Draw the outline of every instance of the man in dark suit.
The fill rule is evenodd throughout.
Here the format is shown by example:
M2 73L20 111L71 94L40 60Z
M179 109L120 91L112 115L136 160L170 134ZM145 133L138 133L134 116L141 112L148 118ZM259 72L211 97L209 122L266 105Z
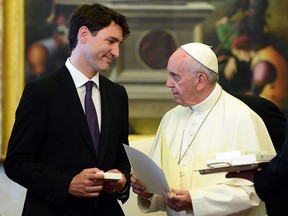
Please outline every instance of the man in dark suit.
M268 216L281 216L288 215L288 190L287 186L288 172L288 140L285 141L285 136L288 136L288 126L285 134L285 129L286 119L284 115L276 105L267 99L257 96L253 96L237 94L232 94L241 100L257 113L263 120L267 128L275 148L277 152L277 156L260 172L252 171L233 173L227 174L227 177L239 177L254 181L255 188L258 195L265 202Z
M9 142L7 155L4 165L7 176L27 189L27 193L22 214L24 216L83 216L124 215L117 198L124 203L129 197L130 182L129 177L131 168L122 143L128 143L128 98L125 88L100 75L99 71L107 70L112 60L119 56L119 45L130 33L125 17L113 10L98 4L80 6L74 11L70 20L69 41L72 53L62 68L39 80L26 85L16 113L16 119ZM93 102L97 112L99 130L89 130L86 108L84 101L86 92L84 84L89 81L93 81L92 94ZM122 173L119 181L106 181L102 172ZM93 140L99 140L99 147L94 147ZM93 134L97 132L101 134L94 139Z
M282 148L281 147L285 139L285 129L286 119L284 115L280 109L272 102L269 100L259 96L231 93L232 95L236 97L242 101L261 117L265 124L271 138L276 151L277 151Z
M288 125L287 123L286 130L286 138L281 150L278 151L276 157L271 160L266 167L259 172L256 172L253 181L254 181L255 189L258 195L262 200L266 202L267 208L268 216L284 216L288 215L288 185L287 183L288 177Z

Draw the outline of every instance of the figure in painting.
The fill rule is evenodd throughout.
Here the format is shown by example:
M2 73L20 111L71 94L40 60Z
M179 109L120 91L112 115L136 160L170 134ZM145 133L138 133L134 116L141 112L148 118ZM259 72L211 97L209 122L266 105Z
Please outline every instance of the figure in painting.
M234 0L226 15L216 22L216 31L220 43L216 50L220 66L219 81L223 87L228 91L247 94L259 95L272 101L284 112L288 112L288 94L287 87L288 82L287 69L288 71L287 61L281 52L272 45L270 34L266 18L268 17L267 10L269 6L268 0Z
M54 0L50 0L46 2L31 0L25 2L25 5L27 13L25 22L26 28L26 39L25 43L26 47L26 63L25 76L27 82L38 79L49 71L49 72L54 71L65 62L70 53L68 42L68 19L75 6L66 6L56 5Z
M60 67L70 53L68 43L68 33L67 18L62 13L57 16L55 23L55 28L51 36L40 40L33 43L27 48L26 59L27 63L26 68L26 81L36 80L49 71L54 71Z

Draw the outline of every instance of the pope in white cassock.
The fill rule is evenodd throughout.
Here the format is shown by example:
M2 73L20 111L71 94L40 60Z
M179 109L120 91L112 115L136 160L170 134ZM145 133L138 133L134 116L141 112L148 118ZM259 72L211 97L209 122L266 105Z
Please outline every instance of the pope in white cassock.
M168 190L161 195L148 193L133 174L131 178L133 192L138 193L138 206L141 211L147 213L161 210L167 211L167 215L187 216L200 216L249 215L262 216L266 214L265 205L259 198L254 189L253 182L244 179L236 178L226 179L225 172L206 175L201 175L196 170L206 167L207 160L215 158L216 153L230 151L265 151L270 154L276 154L270 137L263 121L257 114L241 101L224 91L218 83L218 64L216 55L209 46L201 43L191 43L180 46L170 57L167 68L168 72L167 87L171 88L175 101L179 105L166 113L162 119L150 153L151 158L161 167L161 160L161 142L162 130L164 131L169 149L179 167L179 173L172 173L180 179L180 188L172 188L173 196Z

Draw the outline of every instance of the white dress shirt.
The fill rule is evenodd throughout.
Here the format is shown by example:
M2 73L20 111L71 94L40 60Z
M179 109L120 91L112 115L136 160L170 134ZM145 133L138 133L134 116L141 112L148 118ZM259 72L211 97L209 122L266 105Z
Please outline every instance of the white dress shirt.
M85 85L88 80L89 82L89 80L85 75L72 65L68 57L66 61L65 65L68 69L71 75L73 80L80 99L84 112L85 112L85 104L84 100L86 92L86 88ZM99 129L100 133L101 131L101 101L99 85L99 73L98 73L90 80L94 82L94 84L92 90L92 97L97 114Z

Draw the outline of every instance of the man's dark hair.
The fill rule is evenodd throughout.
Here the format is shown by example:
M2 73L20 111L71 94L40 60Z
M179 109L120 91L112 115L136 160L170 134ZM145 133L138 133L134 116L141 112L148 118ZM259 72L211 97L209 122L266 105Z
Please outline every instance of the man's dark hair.
M126 20L125 16L119 13L114 10L100 4L95 3L91 5L87 4L81 6L75 9L71 16L69 28L69 34L68 36L70 48L72 51L76 47L77 43L77 36L80 26L86 26L91 33L96 33L100 30L110 25L111 21L113 21L122 28L123 34L124 39L128 37L130 33L129 27Z

